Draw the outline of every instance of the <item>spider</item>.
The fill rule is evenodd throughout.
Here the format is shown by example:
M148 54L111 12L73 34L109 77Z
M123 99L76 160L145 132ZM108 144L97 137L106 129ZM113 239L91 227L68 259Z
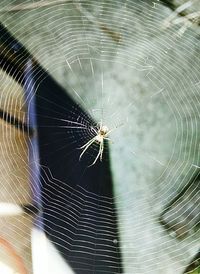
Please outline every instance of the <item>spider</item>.
M104 140L109 140L110 142L110 138L107 137L113 129L111 131L105 124L104 126L101 119L101 121L98 125L97 129L93 128L93 127L91 128L92 130L96 135L85 144L79 149L83 149L82 153L80 154L79 161L83 155L90 146L94 143L100 144L99 145L99 150L97 155L95 159L91 165L90 166L94 165L97 161L99 157L101 162L102 160L104 148Z

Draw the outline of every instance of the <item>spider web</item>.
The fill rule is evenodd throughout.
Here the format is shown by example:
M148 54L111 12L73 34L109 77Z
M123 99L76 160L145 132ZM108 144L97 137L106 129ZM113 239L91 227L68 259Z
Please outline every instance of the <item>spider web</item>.
M43 175L41 185L48 190L44 198L44 204L49 206L43 220L46 224L43 229L50 235L59 234L59 239L53 236L50 240L60 246L62 254L68 251L72 251L72 264L82 266L73 270L81 274L85 270L92 273L122 273L115 256L121 254L124 273L182 273L199 248L199 233L195 222L191 222L189 235L181 240L172 237L158 221L163 210L199 171L199 41L196 34L198 30L193 26L180 35L180 26L176 25L165 28L163 23L172 12L159 1L126 1L58 1L56 5L54 1L20 1L4 1L1 5L1 20L48 72L67 92L77 104L72 106L70 102L66 103L54 92L55 101L43 97L43 104L39 106L41 111L46 109L46 115L38 116L43 120L39 127L44 129L47 137L51 134L51 142L44 144L50 151L53 144L57 144L58 151L52 150L47 156L52 159L52 166L42 166ZM16 133L21 141L11 138L13 129L2 124L2 150L7 151L7 159L1 160L4 173L11 160L11 166L6 173L13 187L12 193L2 185L2 201L12 201L18 204L23 204L32 200L31 193L33 189L25 189L13 174L11 167L17 166L19 171L24 155L30 141L25 132ZM98 153L99 145L94 143L83 156L83 160L79 161L80 147L94 137L91 128L101 121L110 129L115 129L110 135L112 143L105 147L103 154L103 163L108 172L110 162L115 195L107 195L103 189L104 179L99 173L98 196L90 184L82 186L80 182L85 179L85 173L95 169L101 172L98 165L88 168ZM19 117L17 102L24 106L22 97L13 95L12 91L16 84L12 82L2 87L3 93L1 100L2 109L6 112L13 111L12 116ZM70 162L74 167L66 175L67 184L59 179L55 173L66 169L65 160ZM23 164L24 168L21 172L21 178L30 173L28 164ZM63 155L63 163L56 162L56 155L60 151ZM76 173L80 174L80 181L74 184L72 177ZM103 255L100 265L96 265L99 249ZM93 259L84 266L84 261L90 254L95 254ZM190 213L181 212L179 216L186 220ZM194 188L189 204L199 192ZM11 226L10 230L4 233L8 236L11 231L16 231L16 226ZM2 75L2 83L6 83L6 74ZM72 239L77 233L80 237L79 241ZM23 217L18 223L22 223L30 217ZM26 109L19 118L25 119ZM23 237L24 229L16 233ZM58 127L54 132L50 131L51 127ZM64 138L67 145L60 145ZM51 226L55 220L60 220L57 224ZM114 227L117 218L118 230ZM24 194L20 196L20 186ZM46 3L42 8L36 6ZM184 209L184 200L180 205ZM91 246L84 246L85 241ZM12 236L12 242L17 240Z

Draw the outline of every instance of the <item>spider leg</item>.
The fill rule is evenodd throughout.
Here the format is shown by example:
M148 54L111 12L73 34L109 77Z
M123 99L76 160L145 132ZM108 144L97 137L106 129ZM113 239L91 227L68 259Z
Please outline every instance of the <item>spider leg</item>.
M102 161L103 152L104 148L104 141L103 141L100 147L100 151L101 149L100 154L100 161Z
M104 137L104 140L108 140L112 145L114 143L110 138L106 137Z
M80 160L87 149L96 141L95 137L92 139L80 148L80 149L84 148L84 149L81 154L80 153L79 160Z
M105 137L108 136L111 132L124 125L124 123L119 124L121 125L116 126L110 130L106 133ZM104 137L104 139L105 139L105 138Z
M98 131L93 127L91 127L91 131L95 133L96 136L98 133Z
M98 124L98 129L101 129L103 125L103 123L102 118L100 122L98 122L97 126Z
M78 148L81 149L82 149L93 143L93 142L95 138L95 137L91 139L87 142L87 143L80 147Z
M111 141L111 139L107 137L104 137L104 140L108 140Z
M89 164L89 167L93 166L97 161L100 155L101 155L102 147L102 141L99 146L100 146L99 149L98 153L94 161L90 166Z

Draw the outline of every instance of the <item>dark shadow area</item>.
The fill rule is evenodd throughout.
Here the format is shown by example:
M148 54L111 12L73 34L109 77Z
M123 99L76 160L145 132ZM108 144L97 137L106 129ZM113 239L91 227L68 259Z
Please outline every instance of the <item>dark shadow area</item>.
M188 273L186 274L193 273L196 269L198 272L196 273L200 273L200 249L199 251L188 266L185 270L183 274L184 274Z
M106 159L101 162L99 161L93 166L88 168L96 155L97 151L85 153L80 162L79 157L81 152L79 148L88 141L91 124L96 126L96 122L78 105L67 94L33 58L24 48L22 45L11 36L1 24L0 26L1 56L1 67L24 87L25 82L24 73L26 64L30 59L33 65L31 69L31 82L34 87L36 104L36 114L31 112L31 115L36 115L37 125L37 134L39 146L40 165L43 167L40 170L40 186L42 200L41 215L44 231L76 273L84 274L117 273L122 273L122 269L116 211L113 196L112 178L109 163L109 153L106 153ZM84 129L66 128L73 122L80 122L84 125ZM19 129L24 130L23 126L20 121L15 120L15 126L19 121ZM32 128L32 124L27 124L25 129ZM72 122L65 122L69 120Z

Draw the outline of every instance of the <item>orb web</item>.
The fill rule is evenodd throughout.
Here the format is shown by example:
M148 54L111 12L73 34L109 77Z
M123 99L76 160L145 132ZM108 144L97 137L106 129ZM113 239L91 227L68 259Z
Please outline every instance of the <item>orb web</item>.
M56 93L52 91L55 101L41 96L42 104L38 107L41 114L36 118L42 120L37 129L51 135L51 141L44 144L49 152L48 156L52 161L52 166L41 166L43 176L39 184L47 191L43 197L43 207L48 209L38 223L47 222L44 227L52 242L60 246L62 253L71 252L72 263L79 266L74 272L92 271L96 273L103 273L103 266L107 266L107 273L149 273L181 273L198 250L199 224L198 216L193 216L185 206L190 204L194 212L199 206L199 198L194 199L199 193L197 180L194 187L189 187L187 200L178 198L180 210L179 216L183 221L181 228L189 221L187 233L179 229L180 239L177 239L175 224L177 217L173 211L169 211L165 221L173 224L169 233L159 221L163 211L170 208L170 204L199 173L199 41L197 37L198 29L193 24L180 32L181 23L165 28L165 23L172 11L159 1L130 1L56 1L30 1L25 4L18 1L3 1L0 12L1 20L11 32L29 51L34 57L62 87L75 103L63 102ZM4 168L2 174L8 177L12 186L11 192L2 185L2 200L21 204L31 202L32 184L29 189L24 189L24 196L19 194L22 187L20 181L22 177L30 175L27 152L29 145L32 141L25 132L2 124L2 151L6 151L7 155L1 162ZM103 154L103 162L107 164L107 170L111 167L114 190L111 197L102 191L103 180L99 179L98 195L92 191L91 185L80 186L87 171L98 167L87 167L97 156L99 146L96 142L90 146L81 159L79 157L81 152L80 147L94 137L92 129L96 127L100 121L110 129L114 129L109 136L111 140L105 148ZM22 95L18 95L14 82L8 82L7 86L2 86L1 106L4 112L22 120L26 119L26 108L21 115L19 104L25 106ZM65 161L74 165L66 177L66 182L60 181L55 174L56 169L61 171L66 168ZM122 268L117 266L115 257L120 252L122 259ZM74 185L71 175L80 172L80 179ZM84 260L88 255L95 254L93 259L84 265ZM63 153L63 163L56 161L57 153ZM1 82L7 85L6 74L2 73ZM98 267L95 260L99 254L103 254ZM15 175L14 165L22 175ZM18 158L23 162L23 168L18 162ZM11 90L16 90L17 96L13 95ZM118 231L114 226L117 219ZM46 80L41 75L41 83ZM55 230L60 237L55 238ZM15 231L16 227L11 226L11 230ZM79 167L85 163L84 169ZM24 229L18 233L23 235ZM56 151L51 148L56 145ZM35 218L39 212L33 214ZM21 141L16 141L19 136Z

